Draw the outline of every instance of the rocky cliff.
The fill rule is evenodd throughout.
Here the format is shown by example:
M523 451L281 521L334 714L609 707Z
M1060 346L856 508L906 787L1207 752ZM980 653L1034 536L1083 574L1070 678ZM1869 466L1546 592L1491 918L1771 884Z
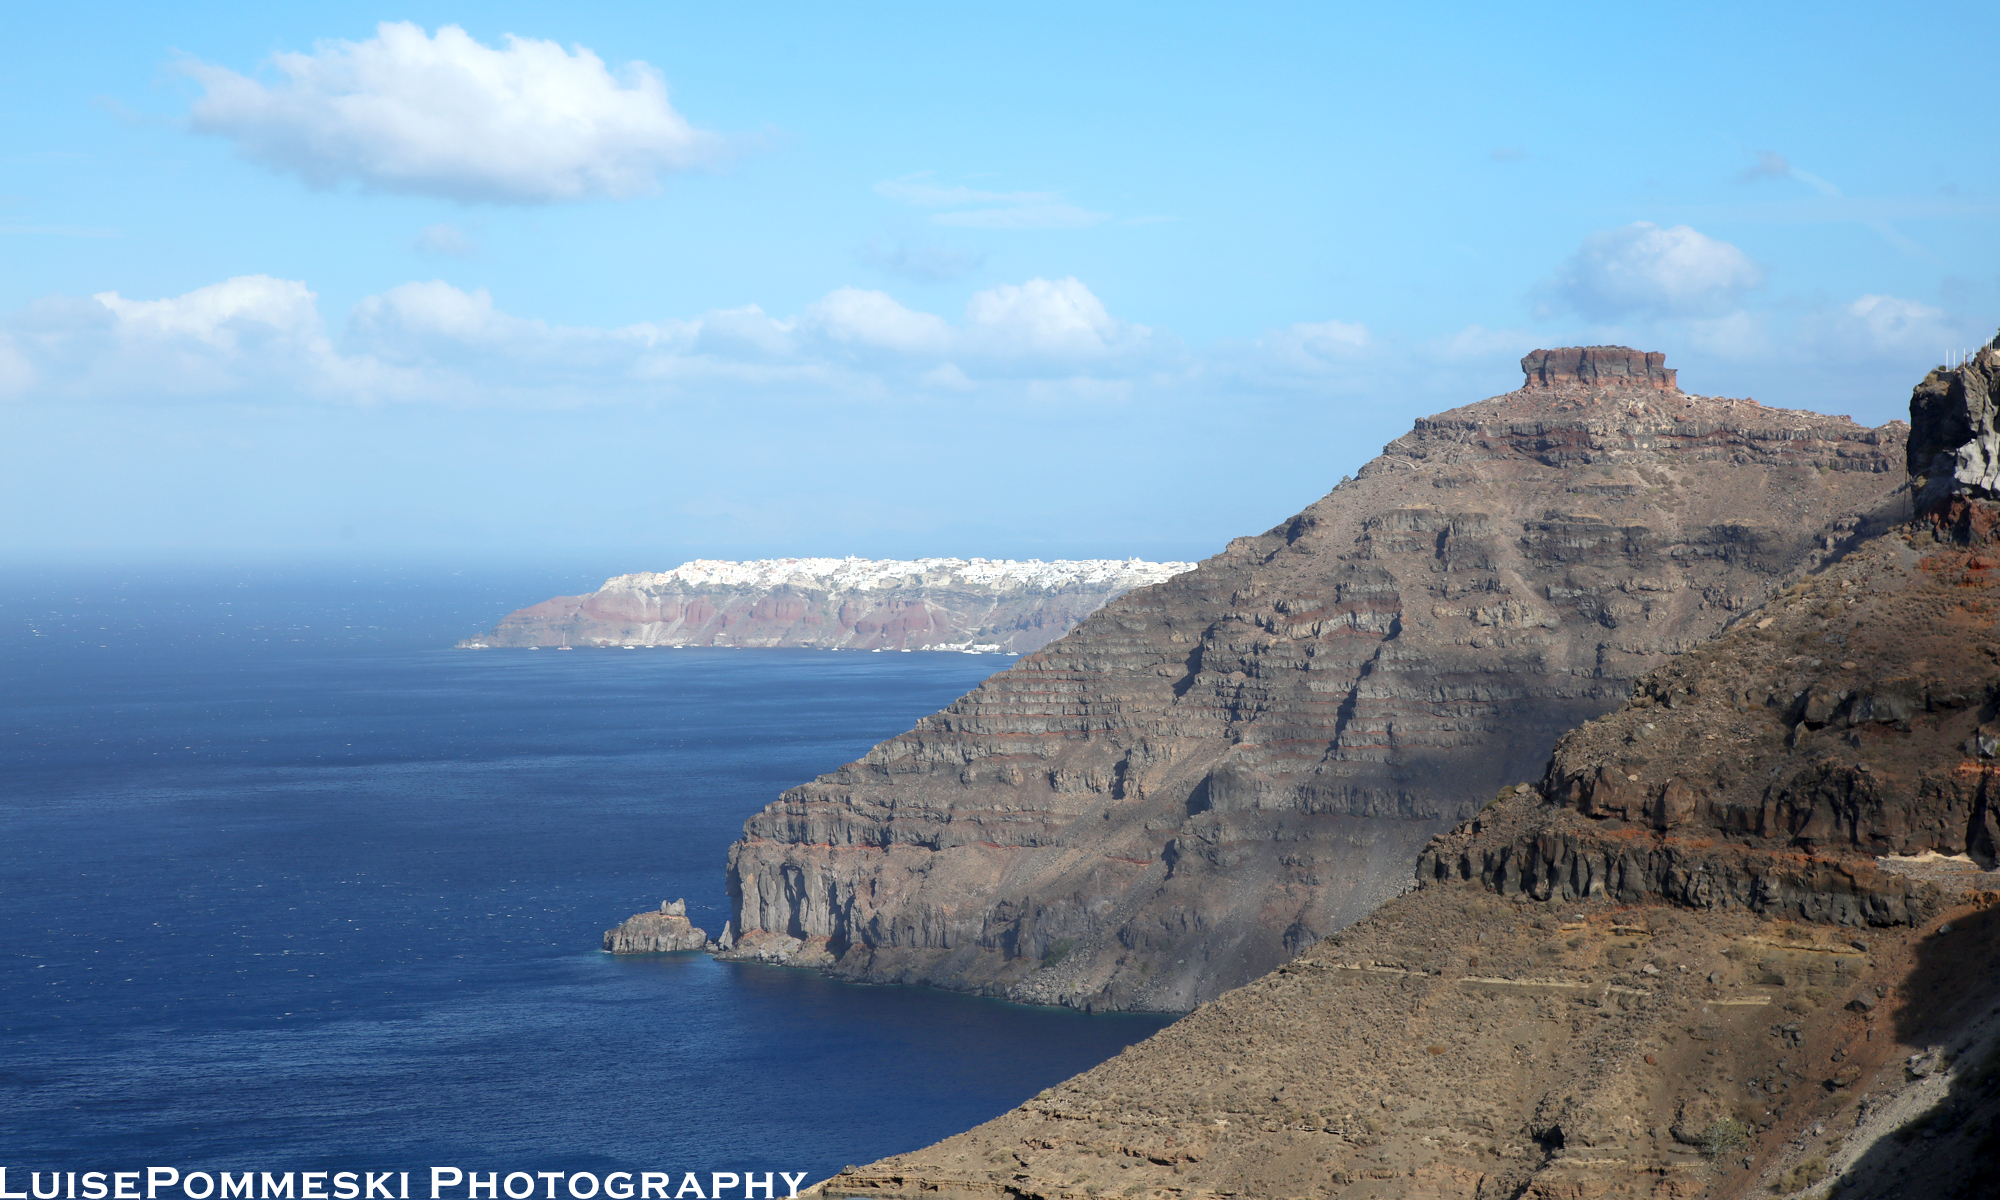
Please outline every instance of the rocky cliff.
M1593 346L1529 354L1522 389L1427 419L1308 510L1168 581L1128 593L947 709L847 766L791 791L748 821L728 860L738 955L822 966L850 978L915 982L1085 1007L1181 1011L1273 968L1406 888L1414 855L1505 785L1537 776L1558 734L1625 701L1634 678L1706 638L1795 576L1903 511L1904 425L1867 429L1845 419L1681 392L1659 355Z
M1194 565L1124 560L1036 561L969 559L882 560L808 558L733 562L695 560L668 571L616 576L590 595L558 597L510 614L484 636L459 643L462 648L541 646L604 647L713 646L881 650L925 649L1027 652L1045 645L1123 591L1162 581Z
M1423 850L1416 890L1113 1059L979 1128L925 1150L844 1172L820 1190L830 1196L1470 1197L1597 1198L1990 1196L2000 1139L2000 875L1993 868L2000 792L2000 509L1976 478L1930 487L1971 442L1994 443L1967 400L2000 364L2000 339L1959 373L1933 373L1913 404L1913 486L1930 498L1910 523L1858 542L1737 617L1720 636L1644 675L1621 707L1563 736L1537 782L1514 787Z

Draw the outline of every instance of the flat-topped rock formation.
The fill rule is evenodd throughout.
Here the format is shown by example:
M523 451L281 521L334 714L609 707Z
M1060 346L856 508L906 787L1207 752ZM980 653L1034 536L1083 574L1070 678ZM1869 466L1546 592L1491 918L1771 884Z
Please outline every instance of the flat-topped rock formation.
M1418 889L1091 1071L1036 1096L994 1121L934 1146L843 1172L817 1190L838 1197L1341 1197L1394 1200L1476 1197L1623 1200L1990 1196L2000 1136L2000 650L2000 506L1962 479L1904 523L1860 542L1736 616L1719 636L1643 675L1621 706L1563 736L1545 768L1427 846L1417 861ZM1915 423L1933 451L1909 458L1920 491L1984 433L1976 420L1979 374L2000 366L2000 341L1956 379L1933 377L1956 401L1919 391Z
M707 935L687 919L684 898L662 903L660 910L638 913L604 934L603 950L619 954L676 952L702 950L709 944Z
M1536 777L1561 732L1624 703L1634 678L1702 640L1865 530L1877 509L1901 516L1905 425L1864 428L1846 419L1680 392L1658 355L1596 347L1538 352L1522 362L1532 386L1426 419L1308 510L1168 581L1128 593L945 710L851 764L791 791L748 821L729 862L738 955L782 957L862 980L915 982L1093 1009L1184 1010L1275 967L1409 887L1409 864L1430 838L1466 817L1501 787Z
M602 647L718 646L875 650L911 649L1026 653L1054 639L1111 599L1133 588L1163 581L1194 564L1119 560L1038 561L940 558L909 560L804 558L734 562L698 559L668 571L615 576L590 595L558 597L510 614L485 636L459 643L464 648L543 646Z
M1533 351L1522 360L1526 388L1547 388L1576 386L1645 387L1666 391L1677 391L1677 371L1664 366L1664 354L1657 352L1641 352L1617 345Z

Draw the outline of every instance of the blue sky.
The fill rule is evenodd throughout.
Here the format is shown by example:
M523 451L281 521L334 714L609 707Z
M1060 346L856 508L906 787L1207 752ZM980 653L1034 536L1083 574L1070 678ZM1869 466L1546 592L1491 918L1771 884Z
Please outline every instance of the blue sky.
M1991 336L2000 319L2000 205L1989 86L1953 56L1991 17L1974 5L1388 6L1006 6L574 5L10 6L0 61L0 474L7 559L139 557L585 559L609 571L772 554L1201 557L1304 506L1422 415L1514 388L1521 354L1542 346L1616 341L1666 352L1688 390L1890 420L1926 368Z

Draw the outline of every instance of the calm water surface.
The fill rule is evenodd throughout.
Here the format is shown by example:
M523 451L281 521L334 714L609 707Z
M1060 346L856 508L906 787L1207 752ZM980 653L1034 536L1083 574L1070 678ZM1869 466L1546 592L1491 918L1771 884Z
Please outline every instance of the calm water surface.
M186 1169L524 1169L809 1170L812 1177L931 1142L984 1120L1158 1029L1161 1020L1030 1009L921 989L852 987L786 968L716 964L700 954L614 958L596 950L602 930L634 911L683 895L694 920L714 933L726 915L721 866L744 818L784 788L843 762L948 702L1007 661L996 656L758 651L451 651L448 644L576 581L439 572L211 572L178 576L17 572L0 582L0 1146L15 1171L173 1165Z

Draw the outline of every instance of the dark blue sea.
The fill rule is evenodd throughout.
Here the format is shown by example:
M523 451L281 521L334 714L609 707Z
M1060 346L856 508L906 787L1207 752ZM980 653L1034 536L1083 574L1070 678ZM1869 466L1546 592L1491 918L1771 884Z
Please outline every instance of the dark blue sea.
M807 1171L811 1179L967 1129L1153 1032L1161 1020L1025 1008L925 989L860 987L785 968L719 964L699 954L615 958L598 950L604 928L674 896L713 934L726 918L723 857L746 817L787 787L851 759L1007 664L1000 656L759 651L453 651L510 609L595 580L471 569L90 571L71 568L0 575L0 1161L18 1189L27 1170L410 1170L416 1182L434 1164L484 1170Z

